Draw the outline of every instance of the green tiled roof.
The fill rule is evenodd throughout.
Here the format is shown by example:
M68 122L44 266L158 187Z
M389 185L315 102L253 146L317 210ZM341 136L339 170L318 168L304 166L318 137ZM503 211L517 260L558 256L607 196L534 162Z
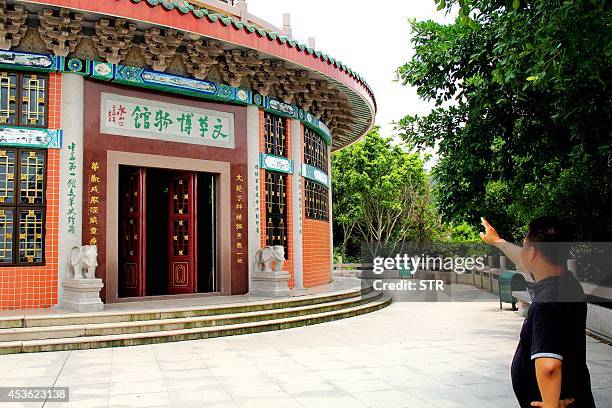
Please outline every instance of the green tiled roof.
M210 22L215 23L219 22L225 26L233 25L237 30L244 30L249 33L255 33L260 36L268 38L271 41L278 41L291 47L298 49L332 64L355 78L364 85L371 95L375 105L376 105L372 89L364 78L340 61L320 51L314 49L273 31L258 27L253 24L245 23L234 18L202 7L196 6L186 1L180 0L129 0L134 3L145 2L152 6L161 6L168 10L176 10L183 14L191 13L198 18L207 18Z

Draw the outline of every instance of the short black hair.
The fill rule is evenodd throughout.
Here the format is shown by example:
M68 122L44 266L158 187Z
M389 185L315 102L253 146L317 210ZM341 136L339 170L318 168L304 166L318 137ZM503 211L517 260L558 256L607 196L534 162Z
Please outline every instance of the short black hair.
M572 228L565 222L555 217L549 216L544 216L532 220L528 225L528 231L526 236L526 240L535 246L547 260L559 266L567 267L567 260L570 256L570 243L573 239L573 235Z

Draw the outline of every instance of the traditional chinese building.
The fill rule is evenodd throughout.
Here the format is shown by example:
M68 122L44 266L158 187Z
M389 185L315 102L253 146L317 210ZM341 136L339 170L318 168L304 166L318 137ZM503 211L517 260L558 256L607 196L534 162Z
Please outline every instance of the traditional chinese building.
M328 283L331 279L332 261L330 153L357 140L372 127L376 108L373 93L362 78L338 60L292 38L288 18L280 29L248 13L246 2L155 0L0 0L0 309L45 308L59 303L70 252L75 246L90 244L98 247L97 275L105 284L101 297L106 304L142 297L248 293L254 253L265 245L283 245L291 288L307 288Z

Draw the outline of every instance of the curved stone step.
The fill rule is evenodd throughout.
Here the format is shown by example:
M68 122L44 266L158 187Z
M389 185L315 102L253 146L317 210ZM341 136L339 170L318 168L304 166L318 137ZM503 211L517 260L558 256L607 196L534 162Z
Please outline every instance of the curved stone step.
M327 322L369 313L387 307L391 302L391 298L383 297L377 300L360 305L332 311L293 317L244 323L229 325L187 329L98 336L90 336L54 339L4 342L0 344L0 354L31 352L89 349L94 348L126 346L182 341L253 333L285 329Z
M0 330L0 342L34 340L74 337L96 336L161 331L179 330L194 328L229 325L300 316L338 310L360 305L380 299L383 294L379 292L371 292L365 295L336 301L304 306L269 310L218 315L135 321L127 321L107 323L89 323L81 325L44 326L29 328L17 328Z
M226 304L203 306L175 307L171 308L163 307L138 310L122 310L87 313L70 313L39 315L15 316L0 318L0 329L34 327L78 325L92 323L109 323L131 321L141 321L230 314L269 310L304 306L331 302L368 294L372 291L372 287L364 288L357 288L322 294L299 296L283 299L268 299L260 301Z

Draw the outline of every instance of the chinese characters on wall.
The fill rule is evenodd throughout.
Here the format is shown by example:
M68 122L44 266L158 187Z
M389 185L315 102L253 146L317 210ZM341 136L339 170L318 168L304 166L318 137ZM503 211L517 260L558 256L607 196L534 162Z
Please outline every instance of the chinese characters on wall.
M75 209L76 187L77 189L76 169L77 169L75 153L75 144L73 141L68 147L70 154L68 161L68 177L67 182L68 192L67 196L68 200L67 211L66 213L68 226L68 232L74 236L76 232L75 229L75 218L76 214Z
M102 93L101 133L156 139L229 148L234 148L234 115L226 112L214 111L141 99Z
M253 174L253 179L255 182L253 206L255 217L255 223L257 235L259 235L260 231L260 175L259 166L255 164Z
M245 195L245 185L243 176L239 173L234 176L234 183L233 192L235 199L234 225L235 233L235 248L234 246L235 262L238 264L245 264L244 254L245 254L244 250L246 238L244 225L245 226L247 221L244 212L246 204Z
M297 183L298 189L298 196L297 201L298 209L297 213L298 219L298 233L302 235L303 221L303 193L302 182L301 180Z
M88 229L90 236L89 245L98 245L98 238L97 240L99 226L98 224L98 220L100 201L100 178L98 174L100 167L99 163L97 161L93 161L90 166L91 172L89 177L87 190L88 192L87 196L88 208L87 215L88 213Z

